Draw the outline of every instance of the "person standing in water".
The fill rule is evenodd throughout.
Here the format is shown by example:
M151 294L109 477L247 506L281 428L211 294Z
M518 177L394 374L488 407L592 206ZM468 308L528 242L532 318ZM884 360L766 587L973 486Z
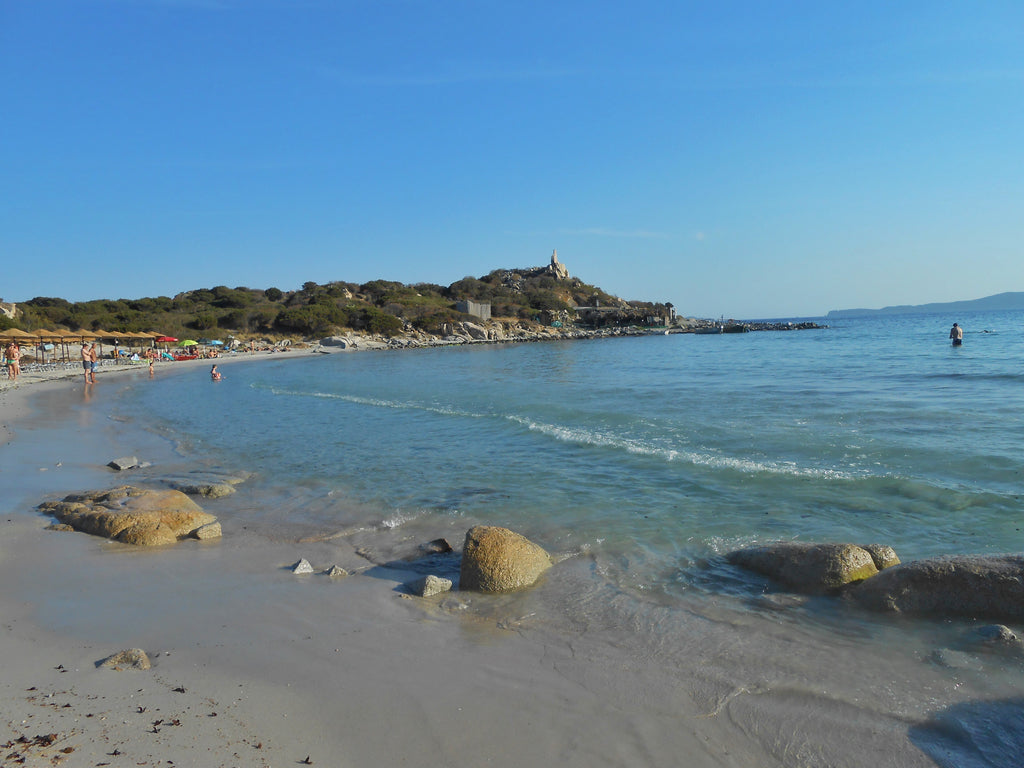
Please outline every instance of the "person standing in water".
M962 346L963 330L955 321L949 333L949 337L952 341L952 346Z
M90 383L89 379L91 368L91 360L88 342L84 341L83 340L81 348L81 358L82 362L84 379L86 384Z
M96 369L98 365L98 353L96 349L96 344L94 341L90 347L89 351L90 365L89 379L90 383L96 383Z
M220 381L222 377L220 373L217 370L217 366L213 365L210 373L212 381Z

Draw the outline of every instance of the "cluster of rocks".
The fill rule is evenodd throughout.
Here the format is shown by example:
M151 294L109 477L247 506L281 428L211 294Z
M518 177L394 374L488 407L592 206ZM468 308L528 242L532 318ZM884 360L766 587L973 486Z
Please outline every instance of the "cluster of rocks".
M506 528L491 526L475 526L467 531L459 565L459 590L492 593L514 592L530 587L552 566L552 558L544 549L521 535ZM436 573L426 573L402 585L406 592L422 597L430 597L454 589L454 581ZM348 575L336 565L328 569L316 568L307 559L303 558L287 569L298 575L324 574L333 576ZM442 538L420 546L420 551L426 555L419 563L438 563L431 558L439 554L447 556L453 553L451 546Z
M1015 622L1024 621L1024 555L936 557L901 564L891 547L881 545L829 544L782 542L734 551L725 556L729 562L767 576L788 589L805 594L838 594L856 604L872 610L924 615L936 615Z
M355 334L322 338L311 346L314 352L327 353L343 351L376 350L391 350L473 344L484 344L534 342L558 340L593 339L632 336L661 335L665 333L664 329L656 331L634 326L612 327L593 329L571 326L556 327L531 325L524 323L503 324L497 321L486 323L465 321L447 324L442 335L435 335L416 330L409 330L404 336L388 338L381 336Z
M306 558L302 558L297 562L288 568L291 572L298 575L309 575L319 573L333 579L344 578L350 575L348 571L335 564L325 568L315 568Z
M322 338L311 344L312 351L324 353L365 350L390 350L471 344L484 344L606 338L616 337L708 332L720 328L719 321L678 318L670 328L651 328L640 325L607 325L599 328L582 326L564 322L553 325L543 325L522 321L461 321L444 324L440 334L430 334L408 324L401 336L387 337L379 335L354 333ZM810 321L795 323L784 322L774 323L763 322L734 324L747 331L778 331L820 329L828 327Z
M206 498L220 498L234 493L237 485L252 477L250 472L227 472L214 469L201 469L179 474L159 476L156 481L163 485L191 496L200 496ZM111 460L106 466L118 472L150 468L152 464L147 461L141 461L135 456L126 456Z
M57 519L58 523L50 526L51 530L74 530L137 546L159 546L174 543L186 538L205 540L221 538L221 526L216 517L206 512L189 497L218 498L235 492L235 486L249 478L249 473L228 473L213 469L158 477L151 480L166 487L162 489L143 488L131 485L72 494L59 501L44 502L37 507L40 511ZM141 461L135 456L124 456L112 460L106 465L117 473L145 469L152 466L150 462Z
M676 321L679 333L734 333L754 331L783 331L824 329L829 327L812 321L790 322L747 321L700 319L685 319L681 318Z
M892 547L876 544L780 542L737 550L726 555L727 562L766 576L794 593L838 595L870 610L1024 622L1024 555L948 556L901 563ZM213 472L162 479L167 489L142 488L129 485L68 495L60 501L45 502L37 508L60 521L52 529L79 531L136 546L160 546L186 539L215 539L222 536L220 523L180 489L211 499L230 492L245 476ZM507 528L477 525L467 531L459 565L459 589L495 593L515 591L532 586L552 565L551 556L541 547ZM427 596L453 589L453 580L430 572L404 586L412 594ZM296 574L322 573L334 579L350 575L336 564L319 570L304 558L289 568ZM440 538L425 546L423 552L449 554L453 548ZM119 459L110 464L130 466L133 461Z

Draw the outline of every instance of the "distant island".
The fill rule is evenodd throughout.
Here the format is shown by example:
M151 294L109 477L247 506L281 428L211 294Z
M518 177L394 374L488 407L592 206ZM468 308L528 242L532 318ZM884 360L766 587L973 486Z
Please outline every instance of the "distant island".
M856 309L832 310L828 312L827 318L834 319L874 315L941 313L954 313L976 311L997 311L1024 310L1024 292L1005 292L986 297L972 300L928 304L888 306L881 309Z

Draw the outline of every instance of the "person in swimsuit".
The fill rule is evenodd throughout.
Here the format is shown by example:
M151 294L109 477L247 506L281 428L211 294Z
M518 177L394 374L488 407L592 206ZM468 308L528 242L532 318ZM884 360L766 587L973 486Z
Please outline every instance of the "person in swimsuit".
M20 346L17 342L13 341L7 346L6 352L8 367L8 377L11 379L17 379L20 374L20 359L21 353Z
M88 343L89 342L83 341L81 348L81 358L85 383L89 383L89 376L91 369L91 361Z
M211 369L211 373L210 373L212 381L220 381L222 377L220 373L217 370L217 366L213 365Z
M98 355L95 342L93 342L89 350L90 368L89 372L90 376L90 382L94 384L96 380L95 375L98 359Z
M4 352L8 379L13 380L15 377L15 343L12 341L6 345Z

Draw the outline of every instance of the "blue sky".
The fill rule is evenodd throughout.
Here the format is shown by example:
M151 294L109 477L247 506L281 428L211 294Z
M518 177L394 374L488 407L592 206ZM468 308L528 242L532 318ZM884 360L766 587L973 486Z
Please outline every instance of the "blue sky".
M730 1L294 0L0 0L0 296L9 302L50 295L77 300L165 295L217 285L296 289L306 282L392 280L446 284L495 269L545 264L554 248L573 274L625 298L670 301L686 316L751 318L820 315L831 309L952 301L1024 289L1024 2L798 2Z

